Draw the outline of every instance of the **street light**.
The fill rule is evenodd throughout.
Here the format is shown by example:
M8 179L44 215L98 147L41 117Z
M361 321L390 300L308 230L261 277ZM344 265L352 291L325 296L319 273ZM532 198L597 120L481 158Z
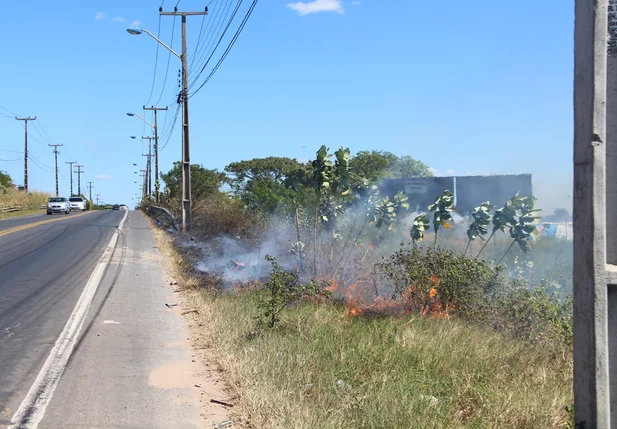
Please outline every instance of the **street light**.
M143 28L128 28L127 33L134 35L138 35L146 33L181 60L182 66L182 90L179 97L182 102L183 111L182 112L182 231L186 232L190 230L191 222L191 195L190 160L189 122L188 95L188 65L186 35L186 15L208 15L207 7L203 13L198 12L184 13L179 12L167 13L163 13L161 8L159 11L161 15L180 15L182 19L182 55L177 53L151 33Z
M154 125L153 125L144 118L138 114L131 112L127 112L127 116L133 117L135 116L139 118L151 127L154 128ZM135 136L131 136L131 138L136 138Z
M148 142L149 147L148 154L143 156L148 156L147 167L147 183L148 195L152 197L152 167L151 163L152 155L152 140L156 138L151 136L147 137L138 138L137 136L129 136L133 139L137 139L144 143L145 143L143 139L148 139L149 143ZM158 163L157 165L157 176L158 174ZM144 122L149 123L145 119ZM139 115L132 114L132 115L139 116Z
M146 33L167 49L177 57L182 60L182 55L181 55L177 53L167 45L147 30L142 28L127 28L127 32L132 35L141 35L142 33Z

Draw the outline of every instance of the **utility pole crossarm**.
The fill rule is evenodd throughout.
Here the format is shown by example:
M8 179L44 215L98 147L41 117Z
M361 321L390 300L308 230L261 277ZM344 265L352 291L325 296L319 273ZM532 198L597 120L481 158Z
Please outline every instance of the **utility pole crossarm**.
M172 12L160 12L161 17L162 16L195 16L208 15L208 11L206 9L205 11L199 12L176 12L178 11Z

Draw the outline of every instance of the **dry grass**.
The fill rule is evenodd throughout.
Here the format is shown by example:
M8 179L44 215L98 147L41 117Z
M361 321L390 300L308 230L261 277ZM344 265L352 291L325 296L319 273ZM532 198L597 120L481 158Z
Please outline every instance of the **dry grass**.
M236 422L248 422L254 428L547 428L568 427L572 418L565 408L572 403L572 359L570 353L554 354L457 321L411 317L395 318L341 317L345 309L337 305L301 304L285 314L282 323L273 330L264 328L257 322L259 291L252 291L233 296L199 288L199 281L184 276L188 266L165 233L155 229L161 251L174 266L178 280L192 306L199 309L199 324L209 328L203 330L204 339L214 352L210 355L220 367L235 399Z
M40 206L45 205L51 194L35 191L26 192L15 189L9 189L6 194L0 192L0 208L20 206L31 208L37 208Z

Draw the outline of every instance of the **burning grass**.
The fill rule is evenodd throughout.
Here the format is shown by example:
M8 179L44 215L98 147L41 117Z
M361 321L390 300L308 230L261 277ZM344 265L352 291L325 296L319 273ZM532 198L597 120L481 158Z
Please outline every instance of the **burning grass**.
M381 297L367 304L357 299L341 303L318 299L293 306L273 329L262 329L258 323L262 290L253 288L238 288L237 294L224 294L213 288L200 288L193 278L184 276L180 282L187 290L187 297L199 311L198 323L204 326L203 335L236 400L235 419L256 428L316 428L402 427L451 428L476 427L549 428L566 427L572 418L566 410L572 403L572 357L566 349L543 348L467 323L456 317L423 317L419 314L390 316L386 310L395 311L402 301ZM179 252L170 245L170 238L158 230L161 249L176 264L179 277L188 266ZM437 298L441 279L431 276L427 285L429 298ZM431 306L426 311L449 315L451 309ZM352 288L364 289L371 286L366 281L352 284ZM351 290L352 296L362 296Z

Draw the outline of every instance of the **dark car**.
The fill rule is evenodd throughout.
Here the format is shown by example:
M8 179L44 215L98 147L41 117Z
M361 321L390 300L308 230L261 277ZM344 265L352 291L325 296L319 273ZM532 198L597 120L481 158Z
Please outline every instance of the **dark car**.
M117 204L114 204L112 208L114 210L119 210L120 208L121 207Z

